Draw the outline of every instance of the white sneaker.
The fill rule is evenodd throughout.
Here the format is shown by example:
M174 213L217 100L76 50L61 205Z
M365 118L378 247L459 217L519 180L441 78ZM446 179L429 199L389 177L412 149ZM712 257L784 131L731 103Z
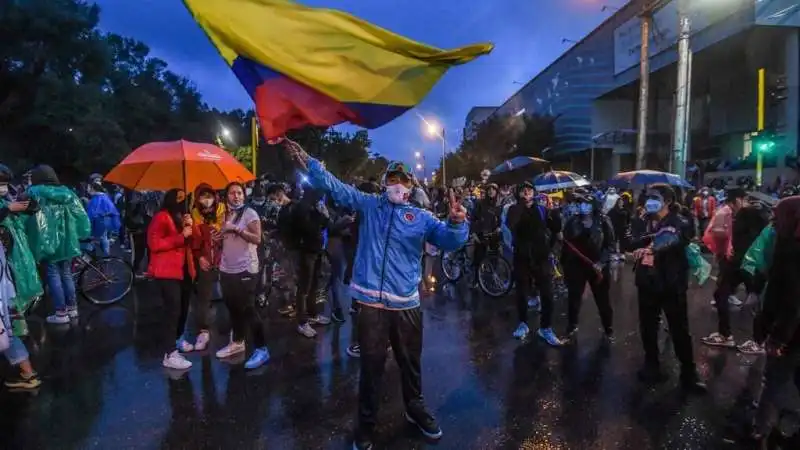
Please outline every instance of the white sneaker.
M67 310L67 314L70 318L71 319L77 319L79 316L78 308L76 307L72 308L68 308Z
M298 333L308 338L314 338L317 334L317 332L313 329L309 323L304 323L306 324L300 325L297 328Z
M244 342L235 342L231 341L228 345L216 352L216 357L222 359L228 358L243 352L245 351L245 346Z
M730 297L729 295L728 303L733 306L738 307L742 305L743 303L739 298L733 295L731 295Z
M70 318L68 314L54 314L47 317L46 321L51 324L69 324L70 322Z
M309 318L309 322L312 326L314 325L325 326L330 324L331 323L331 319L325 316L321 315L317 315L317 316Z
M194 351L202 351L206 349L210 340L210 336L208 332L202 331L197 337L196 341L194 345Z
M182 370L186 370L192 367L192 363L184 357L177 350L165 355L162 362L163 366L170 369Z

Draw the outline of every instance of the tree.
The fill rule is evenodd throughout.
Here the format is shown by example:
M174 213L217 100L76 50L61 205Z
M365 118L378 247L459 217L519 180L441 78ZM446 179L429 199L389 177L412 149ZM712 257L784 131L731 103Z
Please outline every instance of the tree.
M166 61L153 57L145 43L112 33L104 33L98 27L100 8L86 0L13 0L0 2L0 124L0 161L20 173L35 163L51 164L59 174L73 173L75 179L61 179L70 184L93 172L105 173L134 149L148 142L184 139L202 142L214 142L226 128L225 144L238 159L250 168L251 122L254 110L221 111L209 107L191 80L169 70ZM370 139L365 131L352 134L321 128L311 127L288 134L312 154L323 159L336 174L345 178L375 170L382 161L369 155ZM286 178L293 170L292 163L279 151L260 139L258 155L259 173L270 172Z
M446 173L448 180L460 177L466 177L473 180L479 179L481 170L492 169L504 161L517 156L525 156L542 157L542 151L553 144L555 136L552 116L524 115L522 116L494 116L475 127L474 132L470 137L465 137L456 152L449 154L446 159Z

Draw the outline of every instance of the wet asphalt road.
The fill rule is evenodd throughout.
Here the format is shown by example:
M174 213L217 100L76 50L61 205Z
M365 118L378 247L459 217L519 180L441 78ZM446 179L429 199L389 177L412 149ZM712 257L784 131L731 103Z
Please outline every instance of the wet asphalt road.
M655 388L644 387L635 380L642 358L638 332L635 290L629 266L618 271L612 290L617 341L609 347L602 344L599 320L590 293L586 294L577 343L560 349L549 348L536 339L521 344L510 336L516 324L512 299L486 299L461 286L448 285L424 299L423 389L429 406L438 417L445 434L437 446L425 442L402 418L403 411L398 372L390 356L377 448L398 449L676 449L736 449L749 447L728 443L724 439L742 429L731 416L750 401L754 387L760 385L763 359L701 346L698 338L716 329L716 315L709 303L714 282L691 289L691 322L699 371L709 384L710 393L706 397L686 398L676 386L677 367L669 344L662 345L665 365L674 375L668 384ZM254 373L215 360L212 352L225 344L218 334L212 350L188 356L194 365L187 377L174 381L165 372L153 336L165 328L159 321L160 300L146 281L122 305L100 310L82 303L80 323L67 328L42 325L41 319L31 319L32 337L28 343L45 384L35 393L0 393L0 446L11 449L349 449L355 414L359 362L344 353L351 336L351 322L326 327L315 340L309 340L294 332L293 322L271 311L269 339L272 358L266 367ZM737 342L749 336L752 315L746 309L733 315ZM559 333L564 332L566 307L563 300L557 303L556 326ZM224 308L219 308L217 324L226 333Z

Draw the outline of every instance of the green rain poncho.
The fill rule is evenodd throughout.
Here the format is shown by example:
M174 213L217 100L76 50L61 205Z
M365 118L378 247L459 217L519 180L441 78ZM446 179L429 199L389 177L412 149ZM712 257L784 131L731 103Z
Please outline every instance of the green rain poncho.
M36 262L30 249L29 243L25 229L28 216L15 214L9 214L0 224L8 230L12 237L14 244L8 260L14 277L15 290L17 295L10 304L14 313L13 327L14 335L27 335L24 320L21 316L22 312L26 311L35 298L43 294L42 284L39 275ZM7 203L0 199L0 207L8 207Z

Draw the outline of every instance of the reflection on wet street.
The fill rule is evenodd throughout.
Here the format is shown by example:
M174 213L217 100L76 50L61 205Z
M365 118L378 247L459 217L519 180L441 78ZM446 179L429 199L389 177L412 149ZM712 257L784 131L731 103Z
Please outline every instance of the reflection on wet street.
M45 383L36 394L0 393L0 434L5 449L348 449L355 418L359 362L344 353L351 338L351 321L326 327L314 341L295 333L294 322L272 311L269 326L270 362L258 372L245 372L240 364L225 364L212 356L227 335L226 311L221 304L215 306L218 328L212 349L187 356L194 364L187 377L174 379L163 369L155 335L161 332L160 302L151 285L143 281L122 306L91 310L84 302L80 324L65 328L44 326L41 319L32 319L29 346ZM725 442L731 428L731 413L751 401L754 387L759 386L763 361L730 351L701 347L698 338L715 330L717 316L709 303L712 285L691 289L691 322L699 371L709 384L709 396L687 399L677 387L677 369L670 345L664 343L664 362L673 375L669 383L654 389L641 386L635 376L643 359L638 334L636 297L629 266L621 269L612 291L618 341L608 346L603 343L596 309L589 298L583 309L578 342L561 349L553 349L534 339L521 344L510 337L516 324L512 299L487 299L461 286L447 286L424 299L423 385L428 405L436 413L445 434L437 449L707 449L739 447ZM414 449L429 446L404 420L399 375L390 357L377 448ZM734 336L747 338L753 316L745 310L734 314ZM559 300L555 328L564 333L566 304Z

